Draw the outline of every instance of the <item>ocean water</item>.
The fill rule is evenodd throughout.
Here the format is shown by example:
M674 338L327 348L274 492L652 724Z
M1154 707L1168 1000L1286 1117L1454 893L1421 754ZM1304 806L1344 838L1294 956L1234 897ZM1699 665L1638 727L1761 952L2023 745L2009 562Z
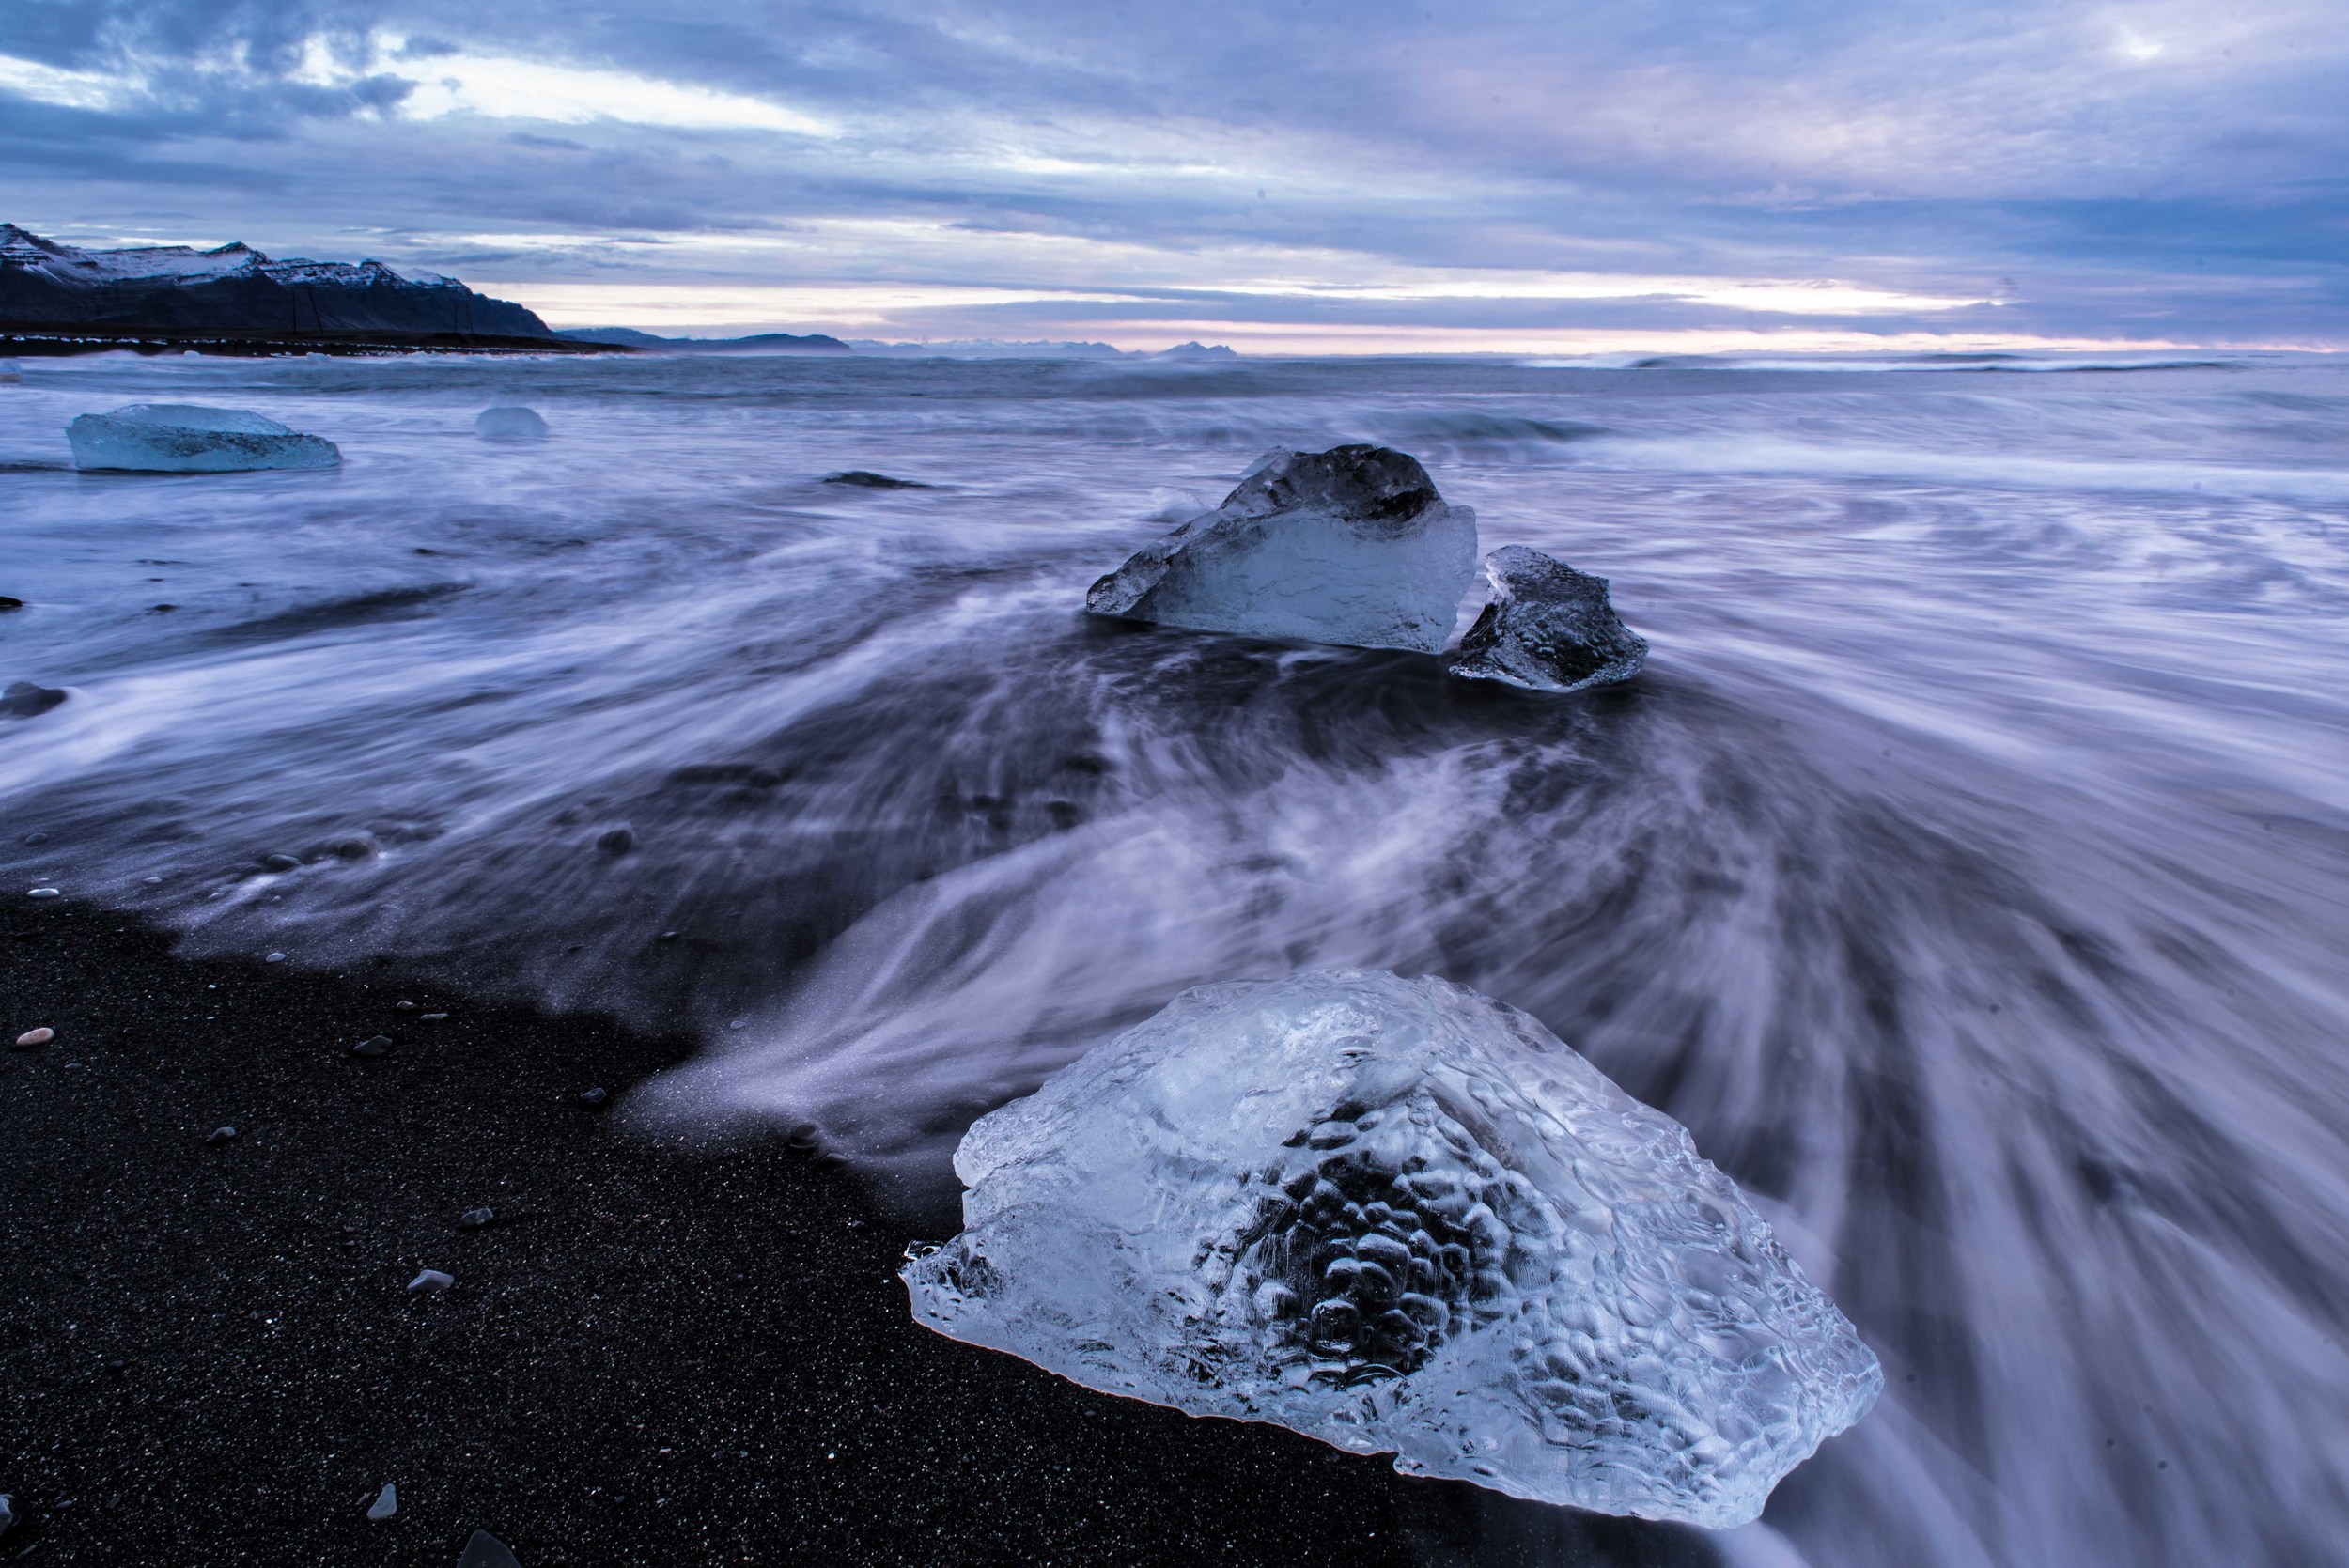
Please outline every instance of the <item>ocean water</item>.
M812 1121L933 1235L953 1228L952 1148L968 1122L1193 983L1351 964L1442 974L1534 1013L1732 1173L1885 1360L1884 1402L1781 1487L1764 1524L1712 1543L1739 1564L2148 1564L2337 1562L2349 1515L2349 366L2317 358L2090 370L2026 361L1823 373L1813 365L1313 362L1198 365L746 360L141 362L28 361L0 392L0 675L70 691L43 716L0 722L0 890L44 885L177 926L190 949L436 971L470 987L699 1032L703 1061L635 1097L646 1124ZM1395 443L1479 514L1485 547L1530 543L1602 575L1656 653L1635 686L1560 700L1447 680L1429 660L1089 622L1083 588L1157 530L1215 500L1266 446ZM142 399L246 406L342 445L338 472L176 476L77 475L62 432L73 415ZM537 408L553 433L536 444L480 442L474 415L504 401ZM821 480L867 468L932 487L872 490Z

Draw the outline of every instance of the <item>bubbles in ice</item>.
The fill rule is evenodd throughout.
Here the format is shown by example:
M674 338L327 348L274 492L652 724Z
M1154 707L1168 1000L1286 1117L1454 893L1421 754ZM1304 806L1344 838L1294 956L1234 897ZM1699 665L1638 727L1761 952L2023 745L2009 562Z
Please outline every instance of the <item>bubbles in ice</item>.
M71 422L67 432L79 469L181 473L333 467L341 459L336 446L322 438L294 432L282 424L252 411L188 404L151 403L128 405L103 414L84 414Z
M1491 679L1531 689L1562 692L1628 679L1644 665L1649 644L1626 626L1611 608L1607 580L1579 571L1542 552L1518 545L1495 551L1486 562L1493 595L1460 644L1451 664L1452 673L1465 677Z
M1354 1451L1394 1452L1398 1470L1462 1479L1540 1501L1724 1528L1755 1518L1778 1479L1867 1410L1882 1387L1876 1359L1678 1124L1631 1099L1529 1016L1442 980L1345 970L1196 988L972 1127L957 1152L967 1227L953 1242L912 1257L904 1272L917 1317L942 1334L1019 1355L1089 1387L1206 1414L1274 1421Z
M550 431L545 420L534 410L521 405L499 405L486 409L477 415L474 424L475 433L483 439L494 442L527 442L544 438Z
M1092 585L1086 608L1097 613L1202 629L1436 653L1449 638L1459 601L1475 571L1476 536L1473 510L1443 502L1422 465L1403 453L1377 446L1348 445L1312 455L1278 449L1261 458L1217 509L1194 518Z

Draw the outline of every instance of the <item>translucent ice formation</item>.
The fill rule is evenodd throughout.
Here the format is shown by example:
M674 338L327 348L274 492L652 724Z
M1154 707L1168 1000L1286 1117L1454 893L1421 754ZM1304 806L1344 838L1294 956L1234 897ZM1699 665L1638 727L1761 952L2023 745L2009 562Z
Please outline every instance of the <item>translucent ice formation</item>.
M276 422L251 411L194 405L159 403L128 405L104 414L86 414L74 419L67 431L79 469L182 473L333 467L340 461L338 448L320 437L297 433Z
M486 440L496 442L526 442L544 438L550 431L543 418L531 408L516 405L501 405L486 409L475 418L474 427L477 435Z
M1559 692L1628 679L1643 666L1649 644L1625 626L1610 606L1608 581L1578 570L1542 552L1520 546L1507 546L1487 556L1486 570L1493 595L1459 646L1450 665L1453 675Z
M954 1242L913 1257L903 1272L918 1319L945 1335L1016 1354L1089 1387L1211 1415L1273 1421L1357 1452L1393 1452L1400 1471L1457 1478L1538 1500L1725 1529L1754 1518L1783 1474L1866 1411L1882 1387L1877 1360L1679 1125L1631 1099L1530 1017L1454 984L1342 970L1196 988L972 1127L957 1151L967 1228Z
M1092 585L1086 607L1097 613L1196 629L1355 645L1437 652L1449 638L1459 600L1474 574L1477 533L1472 509L1444 504L1421 464L1405 454L1377 446L1351 445L1312 455L1276 449L1259 460L1217 509L1193 519Z

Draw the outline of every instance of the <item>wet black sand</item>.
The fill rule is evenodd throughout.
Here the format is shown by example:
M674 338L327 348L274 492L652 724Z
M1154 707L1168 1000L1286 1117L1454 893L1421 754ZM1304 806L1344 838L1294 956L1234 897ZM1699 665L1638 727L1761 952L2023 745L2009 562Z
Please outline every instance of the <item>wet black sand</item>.
M894 1271L908 1235L849 1177L771 1138L715 1149L650 1140L574 1100L587 1087L625 1090L688 1048L589 1019L481 1007L404 986L388 968L331 974L170 957L168 939L69 899L32 903L12 888L0 902L0 1044L39 1024L58 1032L46 1047L0 1054L0 1489L17 1499L0 1561L149 1565L452 1563L475 1528L502 1537L524 1566L732 1563L1696 1563L1711 1560L1700 1535L1510 1502L1459 1484L1412 1481L1275 1428L1202 1420L1089 1393L1015 1360L938 1339L911 1324ZM425 1266L456 1276L446 1295L412 1298L404 1287ZM397 1515L378 1525L364 1516L384 1481L398 1485ZM381 1032L397 1043L379 1060L350 1058L349 1045ZM498 1221L460 1233L458 1215L483 1204Z

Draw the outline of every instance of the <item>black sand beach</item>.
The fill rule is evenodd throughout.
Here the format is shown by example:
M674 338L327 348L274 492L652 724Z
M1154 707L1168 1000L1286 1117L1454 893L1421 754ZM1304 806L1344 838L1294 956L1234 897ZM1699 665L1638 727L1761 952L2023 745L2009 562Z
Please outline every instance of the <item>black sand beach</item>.
M1698 1563L1712 1557L1698 1534L1516 1503L1460 1485L1413 1481L1273 1427L1199 1420L1081 1390L1018 1361L935 1338L910 1322L894 1271L907 1235L845 1173L770 1138L715 1150L649 1140L576 1101L588 1087L626 1090L688 1049L592 1019L485 1008L404 986L390 970L334 974L170 957L168 938L92 907L13 897L0 907L0 1029L54 1028L50 1044L0 1053L0 1223L11 1288L0 1323L0 1491L16 1498L0 1560L123 1565L453 1562L473 1529L498 1535L527 1568L562 1564L845 1563ZM407 1282L427 1266L455 1276L444 1295L411 1296ZM397 1514L371 1524L366 1510L387 1480L397 1484ZM353 1058L350 1045L381 1032L395 1042L380 1059ZM484 1205L496 1220L460 1231L459 1215Z

